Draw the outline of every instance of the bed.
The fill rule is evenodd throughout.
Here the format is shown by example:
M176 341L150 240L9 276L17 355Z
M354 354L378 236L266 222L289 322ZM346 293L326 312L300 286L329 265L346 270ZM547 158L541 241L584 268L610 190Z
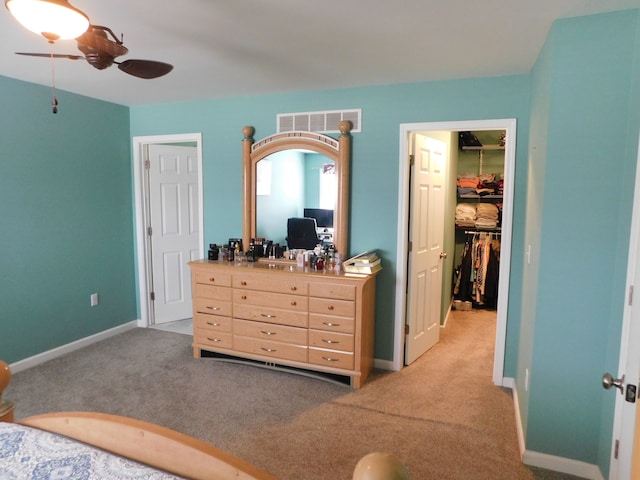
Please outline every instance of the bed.
M11 373L7 364L0 360L0 478L21 480L43 478L69 479L154 480L173 480L177 478L200 480L276 480L276 477L218 448L189 436L158 425L127 417L93 412L58 412L28 417L13 424L13 403L3 399L2 393L9 384ZM405 466L392 454L374 452L362 458L355 466L353 480L409 480Z

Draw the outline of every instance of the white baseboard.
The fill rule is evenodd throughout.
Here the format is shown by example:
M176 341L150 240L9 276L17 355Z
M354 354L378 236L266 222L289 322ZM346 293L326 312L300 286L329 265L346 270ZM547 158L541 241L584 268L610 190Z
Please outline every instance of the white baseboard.
M14 374L25 370L66 354L88 346L100 341L136 328L138 328L138 320L132 321L90 336L33 356L10 364L10 369Z
M512 378L508 379L504 379L503 384L506 387L505 383L510 383L509 388L511 388L514 402L515 416L517 435L519 449L521 460L523 459L526 449L524 433L522 423L521 411L519 406L520 404L518 396L517 388L515 388L515 380Z
M523 457L523 463L527 465L542 468L572 475L592 480L605 480L598 466L584 462L546 454L542 453L529 451L525 450Z
M374 359L374 368L380 369L381 370L394 371L394 365L393 361L388 360Z
M506 377L503 381L503 386L508 386L512 389L515 411L517 435L520 453L522 461L525 465L536 467L567 474L591 480L605 480L598 466L584 462L557 456L531 451L526 449L526 444L519 403L518 394L514 379Z

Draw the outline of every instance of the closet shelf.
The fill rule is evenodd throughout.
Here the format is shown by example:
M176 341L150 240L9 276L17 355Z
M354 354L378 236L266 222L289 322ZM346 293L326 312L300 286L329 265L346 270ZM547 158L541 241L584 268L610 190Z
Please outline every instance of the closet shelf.
M501 195L488 195L468 194L464 194L462 195L458 195L459 200L460 199L481 199L485 198L494 199L501 199L504 197Z
M480 146L461 146L462 150L476 151L487 150L505 150L505 146L503 145L484 145Z
M465 233L469 233L469 230L472 230L474 232L498 233L501 231L501 227L491 228L485 228L475 227L456 225L455 227L456 231L460 231L465 230Z

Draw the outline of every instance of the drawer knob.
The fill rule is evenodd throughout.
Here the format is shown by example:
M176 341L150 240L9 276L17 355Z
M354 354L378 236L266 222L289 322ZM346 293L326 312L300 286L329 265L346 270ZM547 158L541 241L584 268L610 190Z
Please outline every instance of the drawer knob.
M239 283L243 286L246 286L247 284L247 282L246 281L242 281Z
M296 301L292 301L291 304L292 306L296 306L297 304L297 302Z
M220 326L220 323L212 322L207 322L208 325L216 327Z
M242 295L241 298L242 300L246 300L247 298L247 296L246 295Z
M214 282L215 280L215 278L214 277L210 277L209 280L209 282Z
M272 335L276 335L276 332L267 331L263 330L261 330L261 333L265 335L271 336Z
M337 344L341 342L337 341L336 341L328 339L323 339L322 342L329 344Z
M329 357L324 356L322 357L325 361L332 362L338 362L339 360L340 359Z
M215 338L213 338L207 337L208 340L216 343L219 342L221 342L221 339Z
M340 324L328 322L323 322L324 325L331 327L336 327L340 326Z
M206 306L207 309L215 311L217 311L221 309L218 307L210 306Z
M276 349L269 348L263 347L261 347L262 350L266 352L271 353L276 352Z
M292 286L291 289L291 291L297 291L297 287L296 286Z
M261 314L262 317L269 318L275 318L278 316L270 314L263 314L265 313Z
M334 311L334 307L335 306L332 305L328 306L328 310L332 311L333 309Z

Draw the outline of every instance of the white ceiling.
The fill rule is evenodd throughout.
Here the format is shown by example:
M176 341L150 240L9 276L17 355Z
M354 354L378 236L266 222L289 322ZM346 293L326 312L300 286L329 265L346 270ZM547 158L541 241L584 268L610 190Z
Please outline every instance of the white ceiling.
M183 0L169 1L147 0L71 0L72 4L86 13L94 24L109 26L118 36L122 33L130 54L120 60L137 58L163 61L174 65L174 70L167 76L152 80L142 80L126 74L114 66L104 71L97 70L84 61L56 60L54 66L56 88L125 105L138 105L289 91L389 84L444 79L522 74L530 72L553 21L558 18L640 7L640 0L256 0ZM52 85L52 71L49 59L14 55L16 51L49 53L49 46L45 39L26 30L17 23L6 8L0 14L0 75L45 85ZM79 54L74 40L57 41L53 47L55 53Z

